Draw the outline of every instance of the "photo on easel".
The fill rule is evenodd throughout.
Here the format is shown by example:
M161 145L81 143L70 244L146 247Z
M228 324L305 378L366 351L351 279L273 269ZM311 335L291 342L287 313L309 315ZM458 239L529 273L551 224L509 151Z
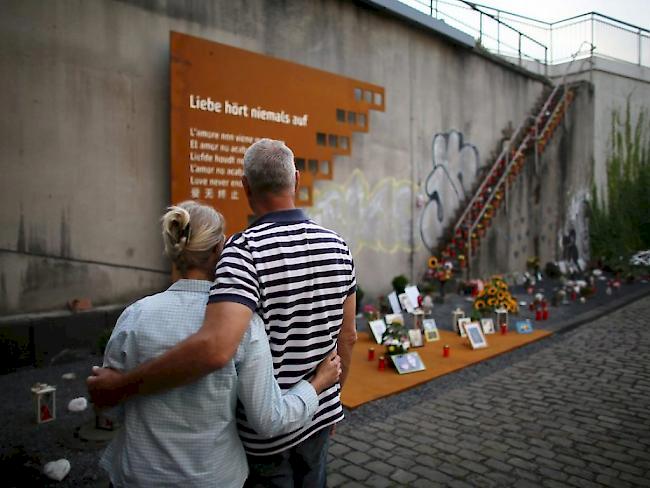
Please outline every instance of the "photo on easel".
M423 336L422 333L421 329L410 329L408 332L409 338L409 342L410 342L412 347L420 347L424 346Z
M471 345L472 349L484 348L488 345L482 330L481 324L478 322L471 322L465 326L465 330Z
M521 320L516 322L516 329L519 334L528 334L533 332L533 327L531 321L528 319L524 319L526 320Z
M471 318L467 317L463 317L465 318L459 318L457 322L458 328L458 332L461 337L466 337L466 331L465 329L467 325L471 323Z
M403 293L398 296L398 299L403 310L404 310L408 313L414 313L416 304L413 304L406 293Z
M426 369L423 363L421 358L417 352L412 352L404 354L390 356L399 374L414 373L412 372L422 371Z
M368 322L368 324L371 331L373 337L377 344L381 344L383 335L386 330L386 324L383 319L379 319Z
M423 319L424 337L427 342L431 342L436 341L440 339L440 335L436 324L435 319Z
M493 334L495 333L494 320L491 318L483 318L481 319L481 323L482 329L484 334Z
M388 295L388 300L392 310L393 314L399 314L401 313L401 309L397 295L398 294L394 291Z

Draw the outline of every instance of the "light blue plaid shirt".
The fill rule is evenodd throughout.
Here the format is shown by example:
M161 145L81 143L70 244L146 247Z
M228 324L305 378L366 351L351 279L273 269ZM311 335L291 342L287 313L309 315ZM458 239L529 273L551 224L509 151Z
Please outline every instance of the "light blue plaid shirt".
M317 394L308 382L302 381L283 395L273 375L272 358L263 322L255 314L234 358L227 366L191 384L154 395L137 397L124 403L124 424L102 456L100 464L109 474L112 483L117 487L241 487L248 473L245 454L238 434L234 415L237 396L244 405L250 419L255 419L255 429L271 437L298 429L312 417L318 406ZM163 292L143 299L128 307L119 318L105 351L104 366L120 370L129 370L163 353L199 329L202 325L211 282L196 280L180 280Z

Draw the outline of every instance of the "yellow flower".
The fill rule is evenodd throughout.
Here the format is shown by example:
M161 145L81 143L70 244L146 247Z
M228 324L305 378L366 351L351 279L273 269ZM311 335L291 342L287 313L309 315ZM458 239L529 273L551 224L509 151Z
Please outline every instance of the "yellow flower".
M430 269L434 269L437 268L438 264L438 261L436 257L435 256L431 256L428 261L428 266Z
M474 304L474 308L478 310L480 310L484 309L486 305L485 304L484 300L480 299L477 299Z
M497 289L493 286L488 286L487 289L487 294L491 296L495 295L497 293Z
M506 299L506 293L502 291L501 291L497 293L497 297L500 302L501 302Z

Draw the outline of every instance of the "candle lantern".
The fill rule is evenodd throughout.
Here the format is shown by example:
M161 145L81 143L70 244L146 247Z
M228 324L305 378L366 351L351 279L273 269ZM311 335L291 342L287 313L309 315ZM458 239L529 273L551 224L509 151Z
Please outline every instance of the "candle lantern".
M372 347L371 346L368 350L368 361L373 361L375 357L375 349Z
M423 324L424 318L424 311L422 310L416 310L413 315L414 320L413 325L413 329L418 329L424 332L424 328Z
M457 333L459 333L458 320L465 317L465 315L464 311L459 308L455 308L457 309L452 312L452 322L453 330Z
M450 353L450 349L449 345L445 344L443 347L443 357L449 357Z
M501 308L497 308L495 311L496 317L496 321L497 325L501 328L504 325L506 332L508 328L508 310L502 307Z
M31 387L34 398L34 404L36 417L36 421L38 424L48 422L54 420L56 417L56 387L42 383L37 383Z

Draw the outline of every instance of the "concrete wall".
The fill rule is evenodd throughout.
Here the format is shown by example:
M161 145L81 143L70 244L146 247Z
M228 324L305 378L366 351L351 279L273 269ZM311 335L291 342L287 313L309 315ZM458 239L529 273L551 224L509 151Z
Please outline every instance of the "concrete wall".
M636 121L640 111L650 109L650 68L621 61L594 57L575 61L571 67L567 63L551 67L550 76L555 80L560 81L566 73L566 80L571 81L587 80L594 86L594 125L593 138L594 166L593 170L594 182L601 193L606 196L606 185L607 177L606 164L611 148L612 113L617 111L624 115L629 97L632 120Z
M435 229L422 214L428 211L426 182L436 162L462 171L466 183L488 160L507 125L519 125L544 87L540 79L453 44L441 37L358 3L340 0L303 1L187 2L62 0L49 2L12 0L0 3L0 127L0 159L2 166L0 224L0 315L60 308L69 297L88 296L97 304L127 301L163 288L169 280L158 231L158 217L169 202L169 91L168 48L170 29L266 54L384 86L386 90L386 111L370 115L370 133L354 135L352 156L336 160L335 181L317 183L315 206L309 210L315 219L336 229L351 243L361 284L371 297L387 291L395 274L420 277L429 253L421 235L435 241ZM519 257L506 260L507 266L519 266L528 251L521 250ZM452 191L441 189L449 200L447 217L453 208ZM565 208L553 213L557 228ZM574 170L585 161L578 159L567 163ZM528 200L530 187L524 187L520 199ZM498 262L487 254L481 258L484 263ZM546 185L554 184L550 169Z

